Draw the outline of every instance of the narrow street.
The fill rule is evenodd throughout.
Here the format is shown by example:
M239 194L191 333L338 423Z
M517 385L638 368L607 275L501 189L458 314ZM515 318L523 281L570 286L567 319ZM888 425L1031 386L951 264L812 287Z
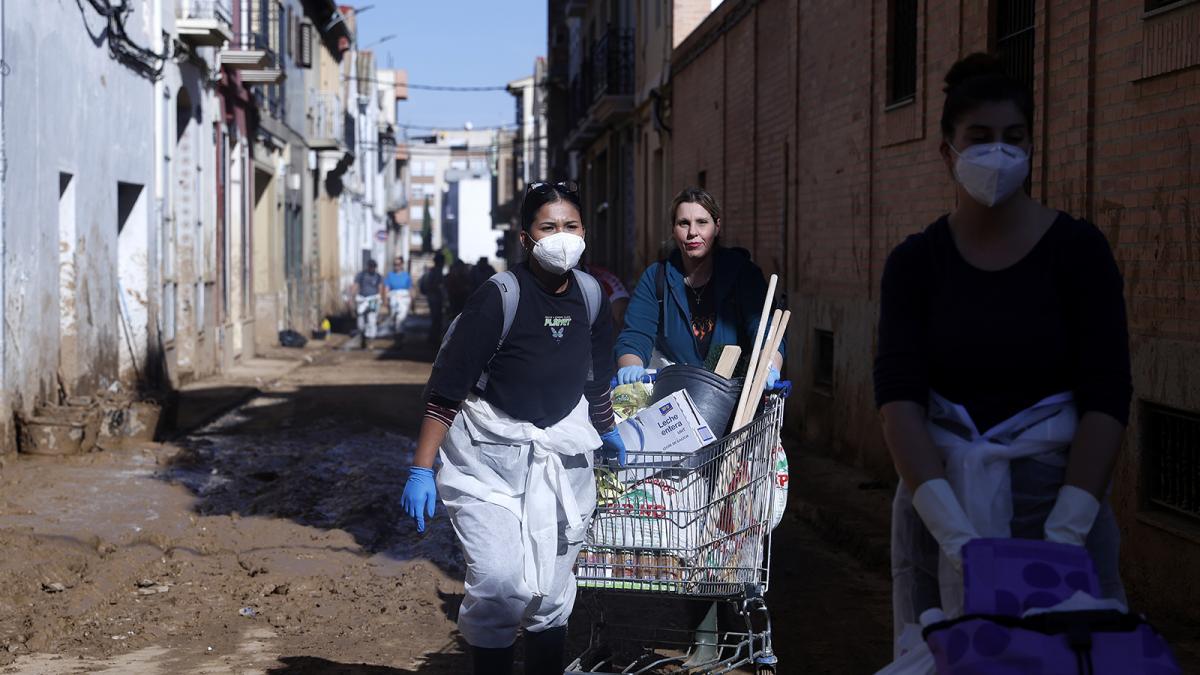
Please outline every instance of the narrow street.
M441 512L423 536L400 511L399 498L421 413L420 397L432 353L424 347L395 348L381 339L368 350L311 346L295 353L288 375L260 386L261 394L176 442L145 444L65 459L16 457L0 473L0 616L0 673L60 674L93 672L141 674L262 673L463 673L468 667L452 621L461 599L463 564L449 523ZM791 512L775 536L771 603L781 673L868 673L890 657L887 580L825 544ZM587 639L587 625L580 619L572 630L577 649ZM218 385L201 391L208 402L224 393Z

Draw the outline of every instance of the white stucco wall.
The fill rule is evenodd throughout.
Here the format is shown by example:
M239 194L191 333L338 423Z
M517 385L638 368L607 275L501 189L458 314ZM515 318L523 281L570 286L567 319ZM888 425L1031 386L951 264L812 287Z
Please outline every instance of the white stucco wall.
M491 176L484 178L476 178L460 180L458 189L459 207L459 257L469 264L474 264L480 257L495 258L497 233L492 229L491 205Z
M145 255L145 269L127 270L124 275L134 293L127 297L130 321L146 324L156 308L148 294L141 292L153 282L155 242L148 201L154 184L154 107L152 83L112 58L104 34L105 22L84 2L5 2L4 59L12 70L5 79L7 180L4 213L5 287L5 385L17 409L29 410L38 399L51 397L61 383L68 391L87 393L109 385L118 375L120 349L127 349L120 323L118 294L119 253L130 251L131 262ZM76 365L60 368L60 248L74 248ZM61 172L72 175L75 223L62 228L70 241L59 245L59 189ZM142 186L142 206L133 208L118 245L118 182ZM129 36L142 45L151 46L148 3L135 3L126 25ZM145 335L134 346L145 350Z

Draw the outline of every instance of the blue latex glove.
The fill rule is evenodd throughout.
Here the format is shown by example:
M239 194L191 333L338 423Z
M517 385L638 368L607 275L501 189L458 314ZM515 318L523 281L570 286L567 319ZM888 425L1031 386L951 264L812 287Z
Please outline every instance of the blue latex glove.
M601 434L602 446L602 452L605 460L609 462L616 461L617 465L621 467L625 467L627 460L627 451L624 443L615 427L606 433Z
M403 508L408 515L416 520L418 532L425 532L425 516L432 518L434 514L437 501L437 494L433 469L415 466L410 468L410 474L405 486L401 501Z
M771 365L764 383L764 390L769 391L773 389L775 385L779 380L780 376L780 371L775 366Z
M640 365L631 365L620 368L617 373L617 379L618 383L623 385L641 381L646 376L646 369Z

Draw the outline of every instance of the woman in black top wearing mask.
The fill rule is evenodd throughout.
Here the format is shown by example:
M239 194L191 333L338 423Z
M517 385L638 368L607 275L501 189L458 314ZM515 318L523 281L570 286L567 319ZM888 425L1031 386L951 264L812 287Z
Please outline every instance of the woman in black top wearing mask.
M503 675L513 671L513 644L522 628L525 633L525 674L559 675L563 672L564 642L577 588L572 570L595 505L592 451L602 447L620 464L624 460L624 447L614 425L609 386L612 375L612 318L597 281L575 269L586 244L579 198L574 182L529 184L521 206L521 240L530 260L513 268L507 279L483 284L469 299L432 367L427 408L401 504L422 531L440 496L461 544L467 564L464 599L457 618L460 632L472 649L475 675ZM435 476L435 458L442 460Z
M1125 599L1116 564L1120 538L1106 494L1127 420L1132 389L1122 279L1107 241L1094 225L1038 203L1024 191L1032 146L1033 99L1029 88L1004 73L994 58L977 53L955 64L946 77L941 155L957 189L957 208L899 245L889 256L882 279L879 345L874 371L876 400L882 415L885 438L902 481L893 514L894 609L897 633L932 606L960 612L961 546L977 537L1022 537L1086 546L1096 564L1103 596ZM1002 453L1008 475L983 481L997 509L978 506L979 489L964 490L964 478L982 455L972 453Z

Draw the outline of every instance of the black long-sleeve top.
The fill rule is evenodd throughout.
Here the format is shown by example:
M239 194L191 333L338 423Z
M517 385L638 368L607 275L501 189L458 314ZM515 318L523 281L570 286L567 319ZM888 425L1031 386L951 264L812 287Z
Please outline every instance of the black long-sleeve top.
M926 405L931 390L965 407L981 433L1052 394L1073 391L1079 414L1097 410L1127 424L1132 392L1129 347L1122 279L1107 240L1094 225L1062 213L1026 257L1004 270L984 271L969 264L958 252L946 216L901 243L888 257L882 280L878 351L874 366L876 405L904 399Z
M562 420L578 405L582 394L588 397L592 421L602 431L611 426L612 414L608 396L610 381L614 372L612 318L607 299L602 297L595 324L590 324L584 295L572 276L563 292L555 293L544 289L525 263L513 268L520 285L520 296L512 326L499 350L495 349L502 331L503 313L500 291L494 284L485 283L468 299L450 339L436 360L429 384L430 400L437 408L433 417L448 425L458 405L473 391L512 417L546 428ZM486 366L489 375L485 391L479 391L476 382Z

